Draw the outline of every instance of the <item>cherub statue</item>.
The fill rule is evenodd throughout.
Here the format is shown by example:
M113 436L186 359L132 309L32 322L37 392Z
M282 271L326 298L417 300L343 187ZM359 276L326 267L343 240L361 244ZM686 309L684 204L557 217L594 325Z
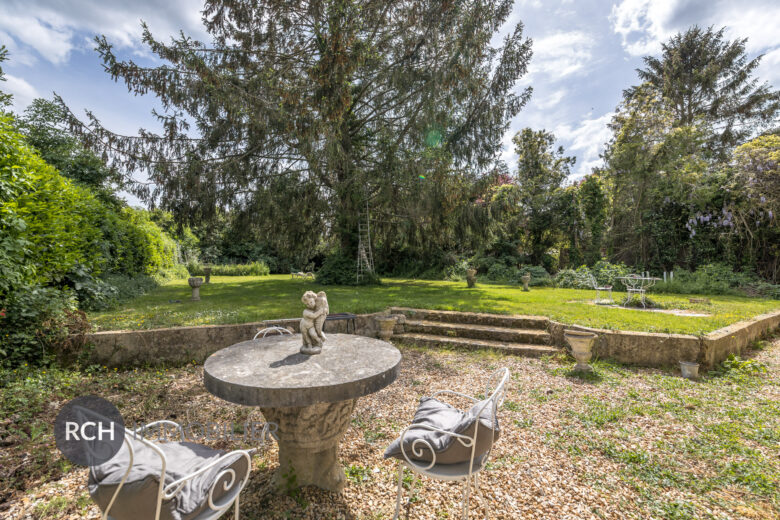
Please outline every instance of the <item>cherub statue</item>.
M300 323L300 327L303 343L300 352L304 354L317 354L321 352L322 345L326 338L322 331L323 326L329 310L326 294L323 290L316 294L312 291L306 291L302 296L301 300L306 307L303 312L303 316Z

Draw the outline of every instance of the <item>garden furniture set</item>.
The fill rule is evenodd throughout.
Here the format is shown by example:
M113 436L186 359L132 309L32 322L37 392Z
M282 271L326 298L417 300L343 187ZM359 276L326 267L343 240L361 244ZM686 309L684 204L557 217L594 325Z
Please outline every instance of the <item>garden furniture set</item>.
M624 282L627 292L627 296L622 306L627 306L630 302L634 294L639 295L642 306L646 309L646 291L661 279L659 278L633 274L631 275L617 278Z
M400 371L401 354L390 342L349 334L329 334L320 354L310 357L300 352L301 337L279 327L261 329L253 340L238 343L212 354L204 364L204 384L210 393L232 403L259 407L266 420L262 440L271 435L279 446L279 466L270 483L276 492L287 492L308 484L336 492L344 488L346 478L338 458L339 442L348 427L357 399L392 384ZM239 519L239 494L248 482L253 450L237 450L227 453L184 441L183 427L171 421L157 421L140 430L126 432L124 447L109 462L90 468L89 492L103 512L102 520L213 520L223 515L235 503L234 516ZM447 390L422 398L412 423L387 450L384 458L398 458L399 468L395 518L400 510L404 468L434 479L463 482L463 513L467 518L472 487L479 494L478 475L485 468L494 442L499 436L497 413L503 401L509 370L504 368L493 374L486 387L484 400ZM182 442L155 443L141 436L148 428L173 427L181 435ZM472 407L463 411L443 401L444 397L467 399Z

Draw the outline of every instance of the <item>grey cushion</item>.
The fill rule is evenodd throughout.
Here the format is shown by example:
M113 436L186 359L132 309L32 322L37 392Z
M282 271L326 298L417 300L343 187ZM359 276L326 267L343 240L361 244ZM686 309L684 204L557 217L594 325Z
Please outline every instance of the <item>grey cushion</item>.
M474 454L476 459L489 451L494 440L498 438L500 430L497 419L491 420L492 412L491 404L487 404L478 418L480 408L485 405L485 401L480 401L465 413L432 397L423 397L413 419L412 424L423 424L473 438L475 428L478 428ZM408 459L424 462L430 462L434 459L431 450L421 441L417 446L417 453L413 453L413 444L418 439L428 443L436 454L436 464L454 464L470 461L473 448L464 446L456 437L443 433L420 428L408 429L404 439L404 450ZM405 460L401 447L401 438L399 437L386 449L384 457Z
M138 440L133 440L134 461L131 471L109 513L110 517L116 520L154 519L161 468L161 459L157 453ZM236 471L236 481L231 489L235 489L239 481L247 473L247 460L238 453L219 465L188 481L180 492L171 499L162 501L160 520L192 520L207 508L208 494L220 472L229 467ZM226 453L197 444L185 442L156 443L165 454L167 461L165 476L165 486L200 469ZM108 462L90 469L88 486L90 494L97 505L103 510L107 507L129 464L129 451L124 443L122 449ZM221 477L213 495L215 503L226 494L222 486L231 479L229 475Z

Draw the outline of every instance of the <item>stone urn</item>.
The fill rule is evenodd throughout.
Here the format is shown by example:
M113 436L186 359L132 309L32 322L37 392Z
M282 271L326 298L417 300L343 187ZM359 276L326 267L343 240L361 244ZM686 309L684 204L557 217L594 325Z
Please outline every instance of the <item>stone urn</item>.
M593 368L588 363L592 357L592 347L595 340L598 336L595 333L568 329L564 331L564 337L571 347L572 353L577 362L574 368L575 371L592 372Z
M679 361L682 377L687 379L692 380L698 379L699 375L698 376L699 364L700 363L684 361Z
M379 328L378 335L381 340L388 341L392 337L394 332L394 328L396 324L396 318L392 316L380 316L375 318Z
M199 290L200 287L203 283L203 279L199 277L191 277L187 280L189 284L192 289L192 293L191 300L194 301L200 301L200 297Z
M531 289L529 289L529 285L531 278L530 274L527 273L521 276L521 280L523 284L523 291L527 292Z
M212 269L211 267L204 267L203 269L205 277L205 282L203 283L209 284L210 282L210 277Z
M472 268L466 271L467 273L466 279L468 288L472 288L475 286L476 280L476 276L477 270Z

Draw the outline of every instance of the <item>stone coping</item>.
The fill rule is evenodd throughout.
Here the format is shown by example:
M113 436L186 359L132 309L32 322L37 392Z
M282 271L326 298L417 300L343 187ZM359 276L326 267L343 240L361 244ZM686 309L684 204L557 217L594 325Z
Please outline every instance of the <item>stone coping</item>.
M563 330L571 329L596 332L600 336L594 345L594 354L600 358L613 359L621 363L655 367L676 367L680 361L697 361L707 368L712 368L732 354L739 355L753 342L780 326L780 309L751 319L735 323L702 336L600 329L564 324L548 320L547 329L555 346L566 347ZM270 325L288 327L297 333L300 318L230 325L212 325L129 331L104 331L85 335L83 341L94 346L91 358L93 362L110 367L166 364L201 363L212 353L231 345L251 339L259 328ZM357 315L354 333L375 338L379 328L374 318L389 315L389 311L378 313ZM326 332L347 332L348 321L326 321ZM405 315L392 314L397 317L396 333L404 332Z

